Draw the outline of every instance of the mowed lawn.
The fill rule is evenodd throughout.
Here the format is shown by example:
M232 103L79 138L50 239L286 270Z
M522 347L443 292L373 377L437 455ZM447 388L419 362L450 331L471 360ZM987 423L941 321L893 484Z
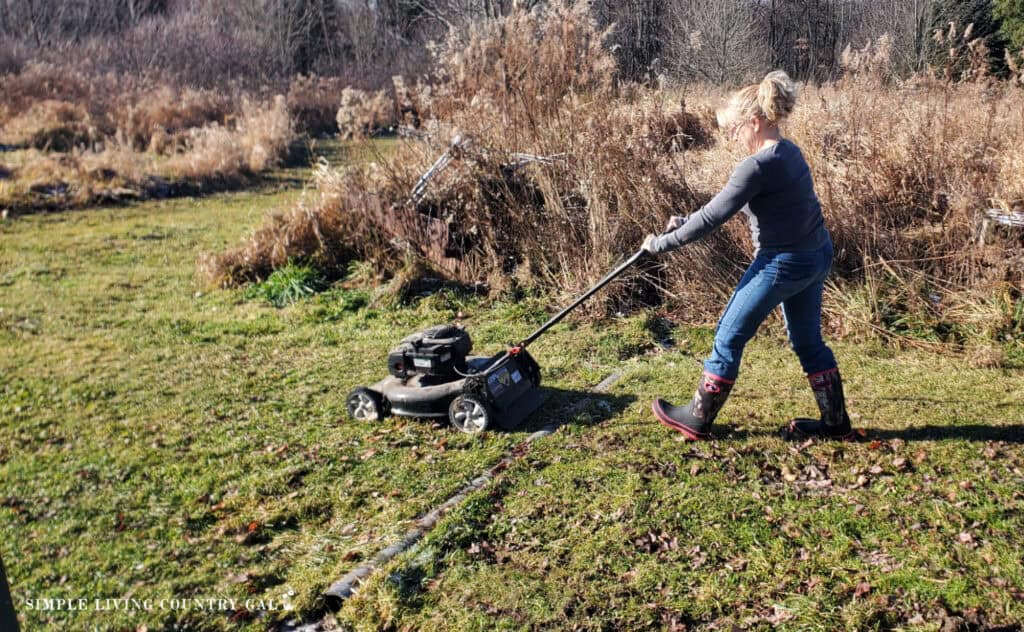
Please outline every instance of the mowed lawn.
M240 290L207 290L195 277L196 256L237 242L271 208L287 205L300 191L241 193L18 218L0 225L0 547L24 629L260 629L291 616L319 615L326 586L405 533L414 519L441 503L543 425L560 420L561 430L533 445L414 547L372 577L332 618L339 627L362 629L748 629L937 629L945 625L1010 625L1024 622L1024 377L1018 369L976 369L958 356L837 343L851 409L868 434L860 444L784 443L776 431L791 416L813 414L813 399L775 321L753 343L714 442L690 444L652 421L648 402L657 395L688 398L711 342L710 328L677 328L654 312L559 326L533 346L551 396L522 431L469 437L427 420L392 419L369 425L346 419L346 392L383 376L387 350L404 334L463 315L479 353L493 352L531 332L564 297L483 300L445 290L398 307L374 290L343 283L281 310ZM617 369L623 373L609 393L573 410L587 389ZM85 609L48 610L55 599L86 599ZM212 598L234 606L204 608Z

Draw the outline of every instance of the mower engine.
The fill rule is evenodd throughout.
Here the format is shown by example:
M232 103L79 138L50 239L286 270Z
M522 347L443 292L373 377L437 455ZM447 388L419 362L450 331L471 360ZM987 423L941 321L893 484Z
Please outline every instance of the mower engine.
M466 358L472 346L469 334L463 329L450 325L438 325L410 335L403 339L388 355L388 370L392 376L403 379L418 375L449 379L456 379L467 370Z

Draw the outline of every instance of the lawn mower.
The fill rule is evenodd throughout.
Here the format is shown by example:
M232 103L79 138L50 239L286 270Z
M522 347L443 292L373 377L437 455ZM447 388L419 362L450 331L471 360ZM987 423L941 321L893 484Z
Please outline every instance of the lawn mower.
M467 331L453 325L437 325L403 338L388 356L389 375L373 385L354 389L348 396L346 406L351 417L359 421L375 421L389 415L431 418L448 418L456 429L473 435L494 427L506 430L513 430L542 403L540 367L527 350L528 346L573 310L647 254L641 249L610 273L570 305L551 318L524 340L493 356L470 356L471 340Z

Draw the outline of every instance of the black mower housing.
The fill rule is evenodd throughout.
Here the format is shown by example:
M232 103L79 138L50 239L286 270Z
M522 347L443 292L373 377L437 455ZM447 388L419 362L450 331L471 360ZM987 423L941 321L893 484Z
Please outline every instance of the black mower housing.
M466 373L466 358L472 347L471 337L464 329L450 325L438 325L410 335L400 341L388 355L388 371L394 377L405 379L418 375L445 378L456 378L459 372Z
M465 364L470 376L449 381L435 376L415 375L405 379L390 375L369 388L381 394L386 402L387 412L394 415L429 418L448 417L450 404L458 395L469 395L486 404L495 424L502 429L513 429L540 404L540 367L524 348L515 356L503 352L491 357L468 357Z
M496 425L502 429L509 430L516 428L524 418L540 405L542 397L539 388L541 380L540 366L523 347L515 353L506 352L491 359L492 364L486 371L466 378L462 393L477 397L491 408Z

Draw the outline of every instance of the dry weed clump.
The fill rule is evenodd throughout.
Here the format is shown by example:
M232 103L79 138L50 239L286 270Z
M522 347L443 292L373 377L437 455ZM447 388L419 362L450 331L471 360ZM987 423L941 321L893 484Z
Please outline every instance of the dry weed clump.
M191 130L186 151L173 156L165 163L164 170L171 176L199 183L212 179L223 182L251 176L278 164L287 151L289 143L294 136L293 125L284 96L278 94L270 104L254 104L247 99L243 100L242 113L233 127L215 124Z
M100 138L101 134L93 123L89 114L82 106L60 100L46 99L32 104L29 108L6 121L0 129L0 137L9 144L20 145L55 151L68 151L77 146L88 144Z
M401 75L392 76L396 112L398 124L411 128L419 128L423 120L430 116L429 106L432 95L431 85L417 82L414 86L407 84Z
M199 272L202 277L226 286L265 279L276 269L296 259L314 262L324 271L335 272L352 257L364 254L369 247L394 255L397 251L388 245L388 235L381 231L384 213L379 197L371 192L371 174L355 168L331 169L322 164L316 167L315 176L318 186L312 200L304 197L295 207L270 213L266 222L249 236L243 246L224 253L205 253L199 259ZM367 242L361 245L354 244L351 235L366 236ZM363 209L362 213L347 212L355 208Z
M85 108L97 125L102 126L105 113L116 95L135 90L135 80L107 75L91 76L72 66L59 66L49 63L30 61L19 69L2 75L3 89L0 93L0 124L5 123L30 109L39 102L50 100L61 101Z
M364 137L376 131L394 127L397 123L397 116L394 100L383 90L369 92L349 87L345 87L340 93L340 104L336 112L336 121L339 134L343 139L348 139Z
M111 144L99 151L78 148L62 153L28 150L21 165L13 172L11 180L0 189L0 206L16 210L39 210L91 205L96 203L142 197L147 171L152 172L153 164L140 163L139 155L130 148L122 145Z
M298 131L316 137L337 133L338 129L337 116L341 95L347 86L342 79L334 77L321 77L314 75L298 75L290 81L287 94L287 103Z
M111 113L112 125L124 140L137 150L160 154L170 154L185 148L189 131L214 123L223 125L238 114L238 98L228 90L200 90L189 88L179 89L168 86L159 86L122 99Z

